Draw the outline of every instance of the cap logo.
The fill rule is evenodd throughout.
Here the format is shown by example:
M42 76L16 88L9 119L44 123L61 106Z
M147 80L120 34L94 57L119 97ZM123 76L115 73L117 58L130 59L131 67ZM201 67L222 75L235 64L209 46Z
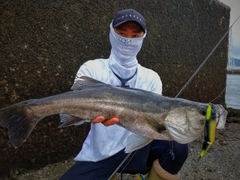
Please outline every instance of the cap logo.
M128 17L128 16L130 17L134 16L133 17L140 20L141 21L143 20L141 19L137 16L137 18L135 15L129 14L130 15L121 16L121 18Z

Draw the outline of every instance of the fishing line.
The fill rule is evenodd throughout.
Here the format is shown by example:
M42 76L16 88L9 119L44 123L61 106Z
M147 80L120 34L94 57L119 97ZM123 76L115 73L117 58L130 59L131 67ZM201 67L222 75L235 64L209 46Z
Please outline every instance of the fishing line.
M112 180L111 179L122 165L124 164L125 161L126 163L127 159L128 161L126 164L122 169L123 170L119 173L123 173L122 172L126 167L132 159L136 153L137 151L136 149L136 151L129 153L118 166L108 179L108 180ZM128 159L131 155L133 156L129 159L129 161ZM117 176L116 179L118 178Z
M232 28L233 26L237 21L240 17L240 14L235 21L233 23L228 29L221 39L219 41L212 50L199 67L189 79L186 83L181 89L175 97L175 98L178 97L191 81L203 66L207 61L219 45L222 41ZM118 170L122 165L125 162L128 160L128 162L127 163L123 169L127 166L135 154L136 154L137 150L136 152L135 150L134 155L133 152L129 153L123 160L120 164L111 175L108 179L108 180L112 180L111 179ZM133 155L129 160L128 159L132 153ZM224 89L220 94L223 92L224 92L225 88ZM215 97L214 101L216 99Z
M211 104L213 102L221 96L222 93L223 95L223 93L226 89L226 85L224 89L223 87L223 90L218 94L220 95L216 96L213 100L210 101Z

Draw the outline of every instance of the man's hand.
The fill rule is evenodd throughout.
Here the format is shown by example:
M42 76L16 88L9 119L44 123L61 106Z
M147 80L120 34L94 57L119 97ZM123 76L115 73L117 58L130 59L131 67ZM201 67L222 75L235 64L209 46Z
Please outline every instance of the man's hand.
M120 121L118 117L113 117L109 119L107 119L103 116L99 116L97 117L91 121L91 122L95 124L96 123L102 123L106 126L108 126L116 124Z

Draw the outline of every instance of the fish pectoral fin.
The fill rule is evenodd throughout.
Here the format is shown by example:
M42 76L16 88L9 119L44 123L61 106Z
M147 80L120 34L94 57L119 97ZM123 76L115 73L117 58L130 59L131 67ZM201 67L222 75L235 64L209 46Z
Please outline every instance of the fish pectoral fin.
M59 115L60 117L61 122L64 122L58 127L61 128L73 125L80 125L86 122L90 122L90 120L81 119L81 118L73 116L66 114L61 114Z
M135 134L133 134L129 136L127 140L127 144L125 150L126 153L129 153L139 149L145 146L150 143L153 139L150 139L146 137Z

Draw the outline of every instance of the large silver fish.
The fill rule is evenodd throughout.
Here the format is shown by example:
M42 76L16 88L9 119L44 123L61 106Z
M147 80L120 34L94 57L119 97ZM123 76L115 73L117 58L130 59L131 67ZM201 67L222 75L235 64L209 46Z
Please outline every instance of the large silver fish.
M206 108L207 110L208 104L204 103L190 101L185 99L167 97L154 93L142 90L117 87L100 82L88 77L83 77L73 85L72 91L39 99L33 99L25 101L0 109L0 126L8 128L10 141L15 148L19 147L27 139L38 122L45 117L57 114L63 114L68 119L59 127L64 127L91 120L100 115L104 116L108 119L114 116L119 117L120 121L118 125L123 127L134 133L129 137L125 151L130 152L146 145L154 139L163 140L174 140L180 143L188 143L193 141L202 136L204 131ZM213 105L216 110L216 119L218 124L217 128L223 128L225 124L227 113L223 106L219 105Z

